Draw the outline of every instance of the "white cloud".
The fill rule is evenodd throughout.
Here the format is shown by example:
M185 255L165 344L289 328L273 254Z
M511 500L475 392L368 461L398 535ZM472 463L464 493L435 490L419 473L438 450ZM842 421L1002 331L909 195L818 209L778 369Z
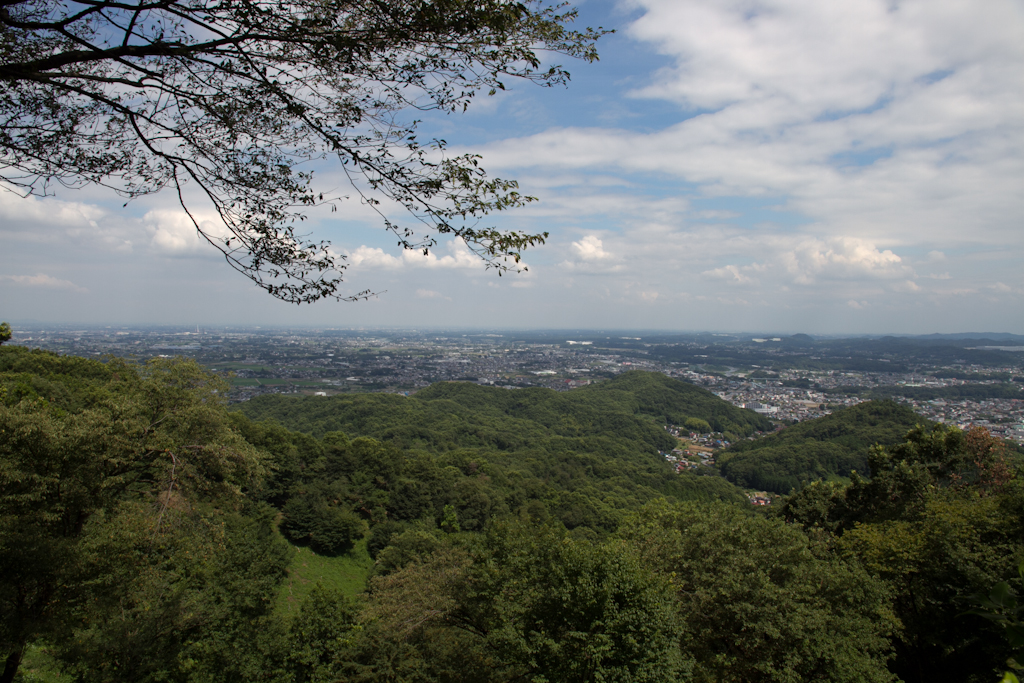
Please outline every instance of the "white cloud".
M442 249L448 253L439 257L437 247L425 254L420 250L402 250L399 256L394 256L379 248L362 245L347 254L347 262L354 267L369 269L388 269L411 268L466 270L484 270L484 263L460 238L444 243ZM519 267L526 266L522 262Z
M727 281L736 284L750 284L754 282L750 276L742 272L738 266L734 265L727 265L722 267L709 270L702 274L711 278ZM744 270L750 270L749 266L744 268Z
M181 209L152 209L143 216L142 221L151 234L151 245L158 252L170 255L213 254L212 246L200 236L191 218ZM221 239L229 233L224 225L214 213L193 213L202 230L213 239Z
M0 280L5 280L13 283L19 286L40 289L46 289L67 290L82 293L89 292L86 288L81 287L67 280L60 279L43 273L38 273L35 275L4 275L0 276Z
M426 299L444 299L451 302L451 298L445 296L439 292L422 288L416 289L416 297Z
M17 232L36 229L45 226L60 225L72 228L97 227L97 222L104 217L104 212L98 207L76 202L61 201L53 198L41 199L33 196L23 197L13 192L5 191L0 186L0 215L3 219L0 223L0 230L7 232Z
M728 0L712 3L689 0L647 0L639 3L649 11L628 29L631 37L656 43L661 51L677 58L676 67L664 70L646 92L648 96L669 97L695 109L717 109L735 103L784 97L795 106L842 112L870 107L895 84L910 83L921 75L941 69L951 60L933 44L936 31L949 30L948 22L963 18L976 25L976 16L961 17L970 9L969 3L913 2L892 3L879 0L822 3L811 0ZM1003 12L1013 8L1006 3Z
M890 250L879 250L873 243L854 237L844 237L827 240L809 239L799 244L790 252L782 254L782 262L797 284L813 284L819 280L851 279L855 278L890 279L902 277L911 271L902 264L902 259Z
M726 283L735 287L778 292L790 301L796 299L789 287L808 288L815 296L832 294L841 300L847 296L851 287L859 289L878 287L874 284L883 281L908 281L913 272L898 255L887 249L882 251L872 243L853 237L832 238L827 240L808 238L781 238L777 236L766 236L759 240L753 240L746 244L733 244L734 249L742 248L748 258L755 257L761 260L744 265L727 264L702 271L701 276ZM905 291L910 285L899 284Z
M6 240L42 244L63 244L72 243L81 249L97 249L122 253L131 253L133 249L134 230L131 221L122 216L114 215L101 207L82 202L66 201L52 197L42 198L33 196L23 197L0 186L0 232Z
M721 210L705 210L703 211L699 211L694 214L696 218L708 220L723 220L737 218L743 215L735 211Z
M400 268L403 264L402 260L384 252L384 250L379 248L373 248L363 245L347 254L347 262L356 267L388 269Z
M1024 95L1019 75L1024 69L1024 14L1013 0L998 0L980 5L962 0L851 0L829 3L812 0L634 0L644 13L625 33L675 60L674 66L655 74L652 84L635 91L633 96L673 101L680 106L679 121L654 131L589 128L562 128L492 145L484 154L490 167L573 169L667 174L697 185L696 194L720 196L782 196L788 208L812 219L815 236L855 235L869 240L947 248L954 245L1019 241L1019 228L1012 218L1024 212ZM607 203L605 194L572 198L581 205ZM565 200L565 193L545 192L542 199L556 204Z
M443 256L438 256L436 247L425 255L419 250L404 250L401 257L405 263L414 267L453 269L483 269L483 264L480 258L471 252L464 242L460 239L454 239L443 245L448 254Z
M577 257L585 261L592 261L608 259L612 255L604 250L602 240L592 234L584 237L580 240L572 243L572 247Z
M911 293L918 292L922 289L918 284L911 280L906 280L901 282L896 283L893 287L893 290Z

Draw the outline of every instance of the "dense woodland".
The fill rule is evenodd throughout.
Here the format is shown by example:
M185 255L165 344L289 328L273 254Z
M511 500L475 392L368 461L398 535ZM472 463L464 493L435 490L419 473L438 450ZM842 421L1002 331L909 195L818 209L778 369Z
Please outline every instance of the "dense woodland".
M903 441L910 429L928 422L908 408L887 400L866 402L818 419L796 424L781 431L753 441L745 440L732 445L718 457L719 468L725 477L740 487L765 490L786 495L807 483L819 480L840 480L849 478L855 470L866 474L869 448L874 445L893 446Z
M6 660L1 680L474 682L481 681L997 681L1014 649L1011 597L1023 590L1016 566L1024 559L1024 492L1018 455L980 429L965 432L925 423L891 402L872 402L750 442L742 439L771 425L701 389L655 374L636 372L565 394L540 389L509 391L460 383L438 384L413 396L265 397L229 412L223 383L190 361L102 362L0 346L0 643ZM660 453L677 445L664 425L705 423L736 441L716 475L676 474ZM361 554L369 557L362 573L346 583L325 572L292 604L298 562L346 563ZM758 488L770 480L787 496L767 511L754 509L736 484Z

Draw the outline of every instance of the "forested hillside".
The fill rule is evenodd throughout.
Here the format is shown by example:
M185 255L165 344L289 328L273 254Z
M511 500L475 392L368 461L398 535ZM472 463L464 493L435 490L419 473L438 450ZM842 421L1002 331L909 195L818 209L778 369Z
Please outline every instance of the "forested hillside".
M830 480L849 477L854 470L866 475L869 447L877 444L891 446L901 442L909 430L920 424L931 424L906 407L889 400L867 402L836 411L829 415L790 426L780 432L752 441L740 441L719 454L718 463L723 476L740 487L764 490L785 494L819 479Z
M570 394L493 390L465 384L440 384L416 396L263 401L228 412L222 383L190 361L100 362L17 348L0 348L0 644L5 665L0 681L45 681L442 683L736 681L994 681L1011 650L998 626L964 612L1001 580L1000 596L1022 591L1014 569L1024 557L1024 503L1019 462L982 430L916 429L893 446L869 451L871 477L809 485L767 514L757 513L722 477L674 474L657 451L670 444L660 422L698 418L737 430L756 428L758 421L689 387L640 373ZM897 428L882 410L864 415L867 436ZM857 431L831 434L853 447Z
M739 490L720 478L676 473L658 452L671 450L678 444L663 428L666 417L681 423L688 417L706 420L742 434L771 426L760 415L734 407L704 390L654 373L631 372L613 381L564 394L541 388L512 391L466 383L438 383L411 397L382 394L296 398L269 395L242 404L238 410L254 421L269 419L288 428L324 438L336 432L371 437L407 454L406 461L423 464L402 488L440 514L445 504L455 506L461 526L477 530L494 511L508 511L528 500L545 508L570 529L613 530L621 519L621 513L660 495L679 500L744 500ZM466 481L448 481L441 475L445 467L458 470ZM425 493L429 487L446 491L445 495Z
M552 435L571 437L580 435L617 437L655 447L671 447L673 441L660 429L665 423L683 424L688 417L706 420L714 430L738 437L773 428L770 421L752 411L737 408L704 389L656 373L630 371L611 380L563 393L537 388L512 391L466 383L438 383L408 398L381 394L294 398L276 395L261 396L242 405L243 412L253 419L272 418L293 429L316 435L338 430L442 450L447 448L485 446L511 451L534 439Z

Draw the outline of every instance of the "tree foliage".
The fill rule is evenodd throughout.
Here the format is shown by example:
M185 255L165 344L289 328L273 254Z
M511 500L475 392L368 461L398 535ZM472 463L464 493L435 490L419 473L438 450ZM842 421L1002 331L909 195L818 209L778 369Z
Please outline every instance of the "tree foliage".
M6 658L2 682L12 681L25 648L50 653L75 680L352 682L664 681L991 681L1020 647L1016 568L1024 557L1024 497L1017 454L983 430L918 426L893 445L869 449L866 472L807 485L772 514L758 512L722 477L674 474L657 450L670 441L659 422L669 414L705 422L730 413L693 409L708 398L639 374L583 392L501 391L460 384L437 385L415 400L384 396L259 403L251 415L272 412L313 434L226 410L222 384L189 361L101 362L3 346L0 350L0 646ZM326 570L294 614L284 606L298 577L284 578L300 562L346 563L353 544L368 546L375 561L366 589L356 601L330 586ZM855 445L863 437L899 428L900 415L867 412L862 426L826 420L793 432L813 444ZM971 595L998 628L990 632L962 610Z
M297 617L289 627L287 661L296 683L317 683L337 680L335 674L342 663L340 655L345 653L355 625L355 610L343 595L317 584L306 598Z
M449 680L620 681L672 681L683 668L675 636L675 617L666 579L648 570L630 547L615 540L600 545L574 540L556 527L517 522L493 526L480 541L464 540L468 547L450 544L427 557L385 577L374 579L370 587L374 600L368 614L376 620L380 638L391 637L390 649L408 647L407 662L435 672L448 671Z
M445 156L443 140L419 141L416 120L402 120L403 110L464 110L476 94L504 89L508 79L523 79L547 86L566 82L569 74L559 66L541 65L543 53L595 60L594 41L602 31L569 31L575 12L560 5L502 0L315 0L98 0L13 0L0 6L0 182L27 193L47 194L53 185L104 184L131 198L167 189L176 193L200 235L222 252L230 265L276 297L297 303L338 295L345 258L296 229L305 209L342 198L326 196L314 185L308 162L333 157L364 203L377 211L402 248L429 251L439 234L458 236L490 266L503 270L518 264L521 250L544 240L545 235L504 232L477 224L485 214L528 203L513 181L486 177L475 155ZM217 211L222 229L203 222L185 197L191 183ZM398 222L391 214L396 205L410 212L409 222Z
M690 504L673 507L649 505L624 527L623 535L638 547L644 563L670 577L682 623L679 635L682 651L692 658L692 676L695 681L894 681L885 664L892 647L887 637L899 626L888 605L886 585L868 575L854 562L848 562L809 540L799 529L727 506Z
M717 457L722 475L738 486L787 494L812 481L848 478L856 471L866 473L869 447L877 444L894 445L903 441L907 432L918 424L927 422L911 410L890 400L868 401L835 411L830 415L790 426L780 432L752 441L741 441L732 445Z
M76 624L89 623L101 605L129 620L137 608L150 613L149 582L167 557L165 552L191 535L207 536L196 529L214 524L201 510L215 500L229 510L244 502L244 493L262 478L262 465L255 449L230 428L222 399L224 386L190 361L156 361L140 368L114 358L105 364L12 347L0 354L0 577L0 645L6 653L8 670L16 670L24 644L39 636L70 643L76 636ZM125 558L146 556L145 569ZM196 556L205 545L212 556L213 548L208 541L195 545ZM123 572L116 581L97 578Z
M975 605L968 613L980 616L988 620L997 628L1010 650L1010 655L1005 663L1009 670L1005 672L1002 683L1020 683L1015 672L1024 671L1024 612L1024 604L1020 600L1017 592L1008 581L999 581L987 594L983 592L966 598L965 602ZM1018 566L1019 585L1024 583L1024 559Z
M874 447L869 456L870 479L854 474L849 485L819 483L810 485L788 499L780 511L785 518L808 529L828 532L841 552L862 562L867 569L890 585L894 595L893 608L902 625L896 644L892 670L905 681L924 681L947 677L968 681L993 680L1006 656L996 638L980 638L975 624L961 618L960 597L980 592L1001 580L1009 580L1024 550L1024 497L1015 456L982 427L966 431L937 425L911 429L904 442L888 448Z

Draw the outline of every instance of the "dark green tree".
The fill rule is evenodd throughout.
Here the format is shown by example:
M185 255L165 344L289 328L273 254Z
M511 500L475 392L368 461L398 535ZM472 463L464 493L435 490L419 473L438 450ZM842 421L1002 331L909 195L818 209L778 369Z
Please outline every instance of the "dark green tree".
M491 268L517 268L522 249L543 241L546 234L525 234L477 226L481 216L532 201L518 193L515 181L487 178L474 155L445 156L443 140L419 141L414 120L401 121L403 110L463 111L477 93L504 89L509 78L549 85L566 82L569 74L559 66L541 66L543 53L596 60L593 44L601 31L566 29L576 14L561 5L503 0L276 0L239 2L120 0L11 0L0 11L0 181L27 194L46 194L53 185L109 185L129 199L169 188L178 196L200 235L223 253L229 264L275 297L296 303L336 296L346 264L322 242L309 241L295 226L309 207L342 199L324 196L313 184L308 162L333 157L352 183L354 193L375 210L403 248L428 251L441 233L460 237ZM216 209L224 228L210 228L194 217L184 198L188 182ZM403 206L412 216L408 225L395 222L383 204Z
M284 625L273 613L277 590L293 552L272 530L273 511L262 508L226 513L207 505L175 507L159 531L152 528L151 510L136 504L114 519L91 525L85 540L87 597L70 616L67 632L52 640L54 650L78 680L91 683L110 683L127 680L149 683L170 680L237 682L287 680L281 672L288 646Z
M0 322L0 345L10 340L12 336L12 330L10 325L6 322Z
M977 625L957 616L962 612L961 596L977 593L1013 576L1016 561L1024 552L1024 492L1017 469L1004 445L983 429L962 430L938 425L931 428L918 427L909 432L904 442L893 447L872 449L869 456L870 478L854 475L850 485L815 484L790 497L780 511L786 518L809 529L819 529L835 535L839 551L860 561L868 570L891 585L894 611L902 626L894 640L895 654L890 667L902 680L915 683L944 678L983 683L999 672L1005 656L996 638L979 637Z
M976 606L967 613L980 616L990 621L998 630L1005 642L1010 655L1005 662L1008 668L1001 683L1020 683L1016 672L1024 672L1024 604L1017 592L1007 581L1000 581L987 593L979 593L966 599L965 602ZM1018 566L1019 584L1024 584L1024 560Z
M343 595L317 584L310 592L302 603L299 613L289 627L289 651L287 657L288 667L293 675L295 683L312 683L338 681L338 672L349 647L355 618L355 612Z
M630 545L615 540L600 545L573 539L557 528L531 525L497 525L488 533L486 544L457 593L459 604L448 616L453 623L485 635L488 647L530 679L582 683L600 680L646 682L673 680L684 671L675 634L677 621L668 580L654 573Z
M672 507L662 504L649 505L623 529L622 535L637 548L643 564L670 578L680 622L679 639L683 655L691 659L693 681L894 681L885 664L892 650L888 637L899 625L888 606L887 588L854 563L846 562L819 544L814 544L798 529L729 505L685 503Z

